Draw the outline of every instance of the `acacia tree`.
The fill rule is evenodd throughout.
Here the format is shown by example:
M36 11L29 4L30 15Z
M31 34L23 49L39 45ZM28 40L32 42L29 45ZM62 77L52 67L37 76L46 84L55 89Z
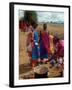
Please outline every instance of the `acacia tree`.
M24 21L25 21L33 25L34 22L37 23L37 15L36 11L25 11L24 14Z

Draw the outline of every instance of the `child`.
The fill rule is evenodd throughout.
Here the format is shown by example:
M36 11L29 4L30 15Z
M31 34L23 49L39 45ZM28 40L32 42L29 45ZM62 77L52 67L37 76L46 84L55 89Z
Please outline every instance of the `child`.
M43 26L43 32L40 33L40 59L45 62L48 61L48 57L49 47L49 36L47 30L47 25L45 23Z
M38 35L39 37L37 30L37 24L35 22L33 25L33 39L32 52L32 66L34 70L34 66L35 67L37 63L39 58L39 54L38 41Z

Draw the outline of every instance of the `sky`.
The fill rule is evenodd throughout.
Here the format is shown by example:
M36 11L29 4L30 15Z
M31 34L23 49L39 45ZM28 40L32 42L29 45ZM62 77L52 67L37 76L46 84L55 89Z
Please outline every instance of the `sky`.
M64 23L64 13L62 12L54 12L50 11L52 12L44 11L36 11L38 16L37 16L38 18L38 22L53 22L60 23ZM24 17L24 12L25 11L21 10L19 12L19 19L23 17Z

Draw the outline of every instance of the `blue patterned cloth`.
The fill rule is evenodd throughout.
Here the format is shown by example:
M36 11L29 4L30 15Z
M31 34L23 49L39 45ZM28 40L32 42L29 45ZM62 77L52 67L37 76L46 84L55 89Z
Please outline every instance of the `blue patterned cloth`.
M34 33L34 46L32 50L32 59L35 60L39 58L39 51L38 44L38 40L39 36L38 38L38 32L36 30Z

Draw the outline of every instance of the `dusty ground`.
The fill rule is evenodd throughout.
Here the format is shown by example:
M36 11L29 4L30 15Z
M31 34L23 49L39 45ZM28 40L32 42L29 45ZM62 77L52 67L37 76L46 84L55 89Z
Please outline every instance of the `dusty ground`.
M21 77L26 73L32 71L30 66L28 66L29 62L29 58L27 53L26 50L26 44L27 32L25 32L25 33L20 31L19 34L19 69L20 77ZM51 34L55 34L53 33L57 32L59 37L62 38L63 38L64 34L64 28L63 24L48 24L48 30L50 33ZM59 75L59 70L58 70L55 68L50 68L52 69L49 68L50 64L48 63L45 65L49 67L48 68L50 72L51 75L48 77L51 77ZM42 25L39 25L38 28L38 30L42 30Z

